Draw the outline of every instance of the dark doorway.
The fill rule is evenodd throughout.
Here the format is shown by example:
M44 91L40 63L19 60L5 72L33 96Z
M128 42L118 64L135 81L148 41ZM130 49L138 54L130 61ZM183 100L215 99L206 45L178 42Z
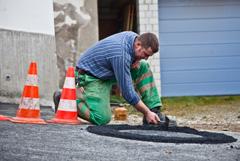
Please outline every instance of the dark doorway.
M100 40L110 35L123 31L132 31L137 32L136 9L136 0L100 0L98 1L98 5L99 33L99 38Z

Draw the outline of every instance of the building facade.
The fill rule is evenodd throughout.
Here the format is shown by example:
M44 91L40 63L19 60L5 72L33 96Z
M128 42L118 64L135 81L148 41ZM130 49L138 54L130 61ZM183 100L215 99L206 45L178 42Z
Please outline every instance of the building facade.
M160 43L160 51L148 60L154 76L159 93L163 96L227 95L235 95L240 93L240 21L240 2L236 0L145 0L50 0L43 1L39 0L24 0L20 1L16 0L0 0L0 101L13 102L20 98L27 74L27 69L30 61L37 61L39 69L39 77L41 104L50 104L52 99L52 93L58 88L62 88L65 77L65 72L69 66L75 66L77 60L83 51L96 42L109 35L122 31L131 30L140 34L146 32L153 32L159 37Z

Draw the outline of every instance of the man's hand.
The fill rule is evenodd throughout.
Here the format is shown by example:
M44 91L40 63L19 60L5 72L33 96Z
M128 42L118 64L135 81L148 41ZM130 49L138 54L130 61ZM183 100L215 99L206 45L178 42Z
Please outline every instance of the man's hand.
M138 69L140 65L139 61L135 61L131 66L132 69Z
M157 114L149 110L149 108L140 100L135 106L135 108L139 111L144 114L144 116L146 119L148 123L153 124L157 124L161 121L160 120Z
M83 87L80 87L76 88L77 99L78 98L83 98L83 94L85 91Z
M85 91L83 87L80 87L76 89L78 90L82 93L86 92Z
M161 121L160 120L157 114L151 111L149 111L145 116L148 123L153 124L157 124Z

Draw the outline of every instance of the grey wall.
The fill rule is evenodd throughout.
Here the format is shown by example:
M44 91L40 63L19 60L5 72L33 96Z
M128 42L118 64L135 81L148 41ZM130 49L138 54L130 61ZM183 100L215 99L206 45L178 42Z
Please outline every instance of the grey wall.
M57 61L57 65L59 69L59 89L63 86L66 71L69 66L75 66L81 52L83 51L95 42L98 41L98 25L97 4L97 0L54 0L54 15L55 30Z
M36 61L38 66L39 89L40 91L40 103L46 105L51 105L53 91L58 87L58 70L56 65L55 42L54 36L50 35L30 33L17 31L7 30L0 29L0 101L5 102L14 102L18 103L18 101L22 93L23 89L27 76L28 69L31 61Z
M10 102L19 103L19 102L27 76L28 68L31 61L36 61L38 66L38 71L40 95L40 103L43 105L52 105L52 95L55 90L62 87L65 79L65 72L68 66L75 66L77 60L83 51L98 40L98 17L97 0L54 0L54 20L55 36L47 34L31 33L26 30L21 31L0 29L0 102ZM26 23L35 22L36 18L28 21ZM12 10L6 13L9 17ZM48 18L43 20L47 20L52 21ZM46 5L43 1L41 4ZM14 26L18 29L18 25ZM40 25L39 27L45 27Z

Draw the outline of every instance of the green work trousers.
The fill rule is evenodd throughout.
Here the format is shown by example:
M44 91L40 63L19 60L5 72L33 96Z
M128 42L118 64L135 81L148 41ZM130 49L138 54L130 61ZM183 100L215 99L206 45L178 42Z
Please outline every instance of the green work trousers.
M99 125L104 125L110 122L112 114L110 106L110 95L113 83L116 83L116 80L102 80L86 74L79 74L76 72L77 91L79 87L84 87L84 93L77 92L78 94L77 104L79 117L89 121L94 124ZM139 67L131 70L131 75L133 80L134 86L140 97L142 101L146 104L149 109L163 105L162 104L157 89L155 85L154 79L148 63L144 60L140 61Z

